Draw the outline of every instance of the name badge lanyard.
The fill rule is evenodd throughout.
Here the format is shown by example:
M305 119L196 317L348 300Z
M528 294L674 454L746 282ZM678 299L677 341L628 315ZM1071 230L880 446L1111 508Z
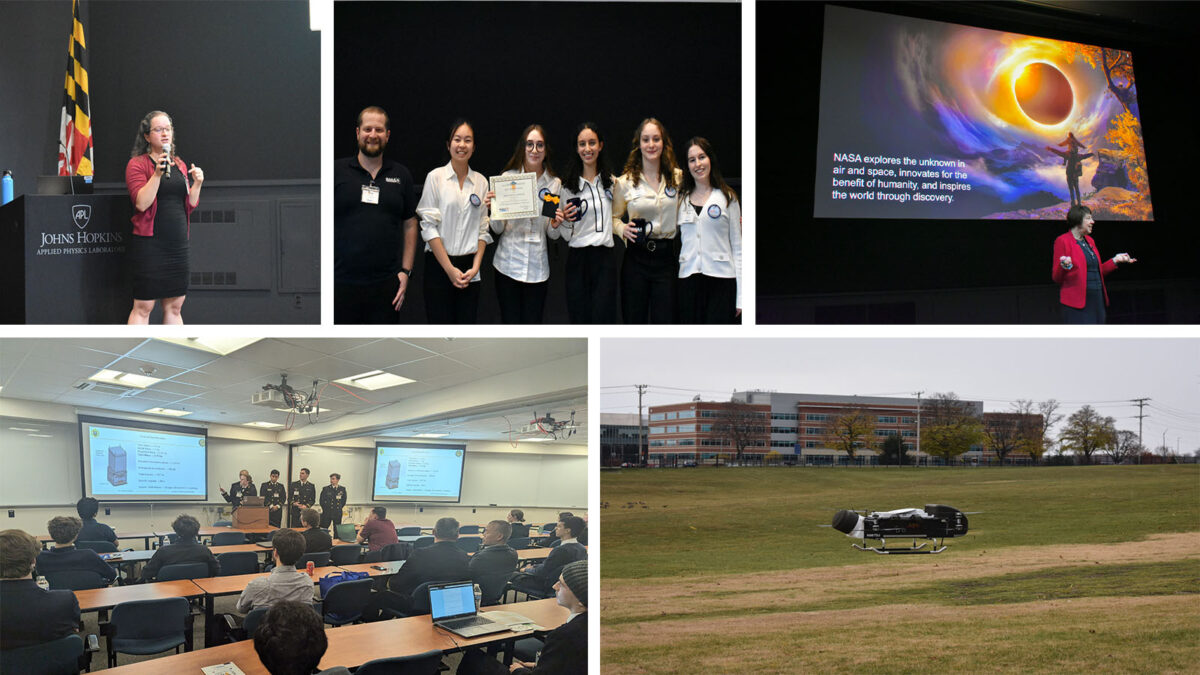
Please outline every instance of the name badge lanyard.
M373 178L369 180L369 185L362 186L362 203L378 204L380 191Z

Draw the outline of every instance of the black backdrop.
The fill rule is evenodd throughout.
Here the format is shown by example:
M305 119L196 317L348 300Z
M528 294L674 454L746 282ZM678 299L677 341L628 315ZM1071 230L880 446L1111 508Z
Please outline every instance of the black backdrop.
M827 294L853 294L885 303L888 292L938 303L939 293L968 291L981 304L993 304L973 316L940 313L942 320L968 322L1012 315L1011 307L1027 297L1015 288L1043 284L1055 305L1058 296L1050 281L1051 243L1066 228L1065 223L1039 221L814 219L812 215L818 106L804 92L815 92L820 81L824 3L757 3L757 77L759 138L768 139L772 129L793 130L793 144L785 152L760 144L756 185L764 203L777 198L791 205L799 221L788 223L789 235L772 232L769 216L757 230L757 288L760 324L813 319L811 314L790 312L788 299L819 298ZM1109 277L1110 296L1121 287L1165 287L1168 305L1131 320L1156 321L1172 315L1193 323L1200 321L1200 311L1194 291L1198 257L1195 246L1182 245L1177 235L1193 218L1193 176L1184 168L1194 165L1197 147L1196 110L1179 99L1199 81L1193 24L1171 33L1125 21L1091 19L1021 3L846 3L835 4L1125 49L1133 52L1155 222L1097 222L1094 235L1103 256L1127 251L1140 260ZM903 308L891 315L885 307L873 313L861 307L826 315L833 322L914 321L913 313Z
M448 162L446 143L451 122L460 115L474 122L477 148L470 165L485 176L499 173L527 124L540 123L547 129L556 170L573 150L575 127L586 119L599 125L606 138L605 153L616 171L628 155L637 123L651 115L663 121L680 156L686 139L700 134L711 141L727 179L741 174L741 7L730 3L424 2L368 3L335 2L334 154L342 158L356 152L354 130L357 113L369 104L383 106L391 117L392 133L387 156L408 166L419 186L429 171Z

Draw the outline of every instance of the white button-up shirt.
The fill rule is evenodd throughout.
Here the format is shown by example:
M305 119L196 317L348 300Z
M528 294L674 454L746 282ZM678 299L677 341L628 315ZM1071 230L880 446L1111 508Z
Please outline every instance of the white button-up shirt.
M621 221L621 216L628 212L629 219L640 218L651 222L650 239L670 239L675 235L678 187L666 188L666 180L660 176L658 190L649 187L643 176L636 187L630 175L624 174L615 180L613 191L613 231L625 241L623 235L626 224ZM682 183L682 170L674 169L676 187Z
M540 283L549 279L548 239L558 239L559 230L550 226L552 219L544 216L491 221L491 230L497 234L502 233L492 262L497 271L515 280L527 283ZM544 170L536 184L539 207L542 202L540 197L547 192L561 196L561 181ZM515 169L504 172L504 175L522 173Z
M591 246L613 247L612 217L612 207L613 195L612 188L605 188L599 174L590 182L580 176L576 192L564 185L562 194L561 207L567 210L567 200L576 198L580 199L580 218L577 222L565 221L559 227L561 237L569 243L570 248L581 248Z
M740 206L737 199L729 203L720 189L713 189L698 215L688 199L681 199L678 208L677 221L681 236L681 249L679 261L679 278L684 278L697 273L716 278L735 278L737 288L736 307L741 308L742 259L741 246L741 221Z
M427 175L417 208L422 238L426 243L425 251L430 251L429 242L440 237L449 256L457 256L476 253L479 241L491 242L488 226L489 221L483 201L488 189L488 181L479 173L469 169L461 188L452 165L448 164L433 170ZM478 274L472 281L476 281L480 278Z

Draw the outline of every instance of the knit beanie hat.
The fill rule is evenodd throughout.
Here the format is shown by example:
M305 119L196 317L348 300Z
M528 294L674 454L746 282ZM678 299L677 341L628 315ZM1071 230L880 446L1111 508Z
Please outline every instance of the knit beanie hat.
M582 604L587 605L588 571L587 560L580 560L568 564L563 567L561 573L563 580L567 586Z

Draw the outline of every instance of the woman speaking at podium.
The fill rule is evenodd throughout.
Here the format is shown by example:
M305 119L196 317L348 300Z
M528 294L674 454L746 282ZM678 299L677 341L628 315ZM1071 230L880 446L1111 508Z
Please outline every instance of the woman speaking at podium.
M128 258L133 278L133 306L127 324L147 324L156 301L162 302L163 324L182 324L181 308L185 299L189 277L188 246L190 212L197 207L204 176L203 171L193 164L190 170L177 155L171 118L163 111L152 111L142 119L126 171L126 186L134 206L133 233L128 248Z

